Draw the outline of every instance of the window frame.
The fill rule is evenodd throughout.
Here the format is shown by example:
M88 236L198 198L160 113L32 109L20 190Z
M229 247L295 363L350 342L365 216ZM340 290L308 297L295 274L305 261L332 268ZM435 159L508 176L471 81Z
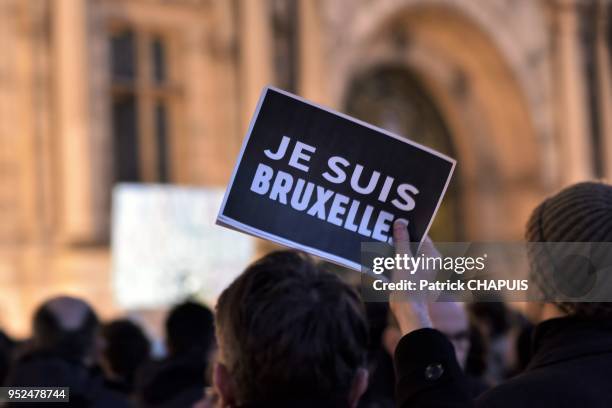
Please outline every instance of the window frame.
M175 181L174 159L179 130L177 118L181 101L182 90L177 77L175 63L178 57L176 36L171 30L144 24L122 21L110 21L106 30L107 42L109 49L108 56L110 120L109 130L111 142L114 147L115 137L112 122L112 104L116 96L124 94L132 94L136 101L136 121L139 168L139 182L150 183L162 183ZM111 41L113 34L122 32L129 29L134 35L134 46L135 70L133 83L117 81L113 78ZM156 112L158 103L164 104L166 110L165 151L166 175L159 174L160 163L158 137L156 126ZM160 83L154 78L153 43L158 39L164 44L164 67L165 79ZM115 172L116 166L114 164L112 177L115 182L119 182Z

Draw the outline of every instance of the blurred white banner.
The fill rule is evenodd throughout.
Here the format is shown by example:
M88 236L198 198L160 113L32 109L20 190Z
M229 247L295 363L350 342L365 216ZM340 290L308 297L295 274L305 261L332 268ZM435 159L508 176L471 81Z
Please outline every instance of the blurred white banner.
M255 250L254 239L244 234L216 226L214 222L223 197L223 189L194 188L149 184L121 184L114 188L112 219L112 255L114 292L118 304L126 309L163 307L182 300L188 296L195 296L212 305L220 293L245 267L253 258Z

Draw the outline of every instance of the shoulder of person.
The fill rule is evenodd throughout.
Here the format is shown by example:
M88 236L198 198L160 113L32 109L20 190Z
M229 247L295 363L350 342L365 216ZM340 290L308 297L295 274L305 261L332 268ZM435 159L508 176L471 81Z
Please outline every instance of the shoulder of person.
M396 392L398 406L402 407L423 406L441 406L470 407L472 403L466 378L456 359L453 346L447 338L439 330L424 328L407 333L400 341L395 351L394 359L397 377Z
M511 407L532 407L547 406L546 401L550 402L549 398L549 394L552 390L541 380L546 380L537 373L531 372L527 372L516 376L486 391L477 398L475 404L477 408L485 408L494 407L498 408Z

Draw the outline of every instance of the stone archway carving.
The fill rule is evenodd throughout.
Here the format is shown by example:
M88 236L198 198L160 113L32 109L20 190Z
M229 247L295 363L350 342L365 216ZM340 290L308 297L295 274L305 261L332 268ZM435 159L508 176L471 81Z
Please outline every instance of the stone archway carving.
M530 33L533 38L529 41L524 33L516 36L515 43L508 41L512 33L511 26L502 23L504 18L502 6L496 0L480 10L468 1L381 1L357 7L348 20L336 21L335 24L345 24L350 35L341 34L334 46L342 50L331 59L333 65L331 99L340 107L351 81L364 71L381 64L402 64L417 74L439 107L450 130L458 153L464 204L467 237L475 239L521 239L524 224L532 208L542 198L542 192L551 189L556 183L552 176L556 158L555 145L552 140L552 103L549 99L549 58L545 44L545 32ZM539 10L526 10L524 18L538 18Z

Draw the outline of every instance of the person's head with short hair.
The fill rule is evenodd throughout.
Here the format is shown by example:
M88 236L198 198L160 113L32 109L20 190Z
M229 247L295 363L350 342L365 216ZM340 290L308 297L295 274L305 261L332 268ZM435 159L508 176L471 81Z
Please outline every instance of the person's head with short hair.
M102 326L100 333L103 340L102 360L101 362L107 376L112 379L124 382L128 386L132 386L134 379L139 368L149 359L150 353L150 344L149 340L143 331L138 325L131 321L126 319L119 319L107 323Z
M71 359L86 362L94 356L96 333L99 323L98 319L93 309L83 300L68 296L60 296L48 300L41 305L34 314L33 323L33 346L34 350L49 352Z
M251 265L221 294L216 307L216 329L219 346L219 362L214 369L214 381L224 406L243 404L327 400L337 401L337 406L355 406L367 386L366 354L368 339L368 330L363 305L357 293L336 276L321 269L306 255L291 251L281 251L269 254Z
M536 243L583 243L587 242L612 243L612 186L604 183L596 182L583 182L568 187L544 201L534 209L527 225L526 241ZM592 278L582 263L564 262L562 266L553 267L559 260L552 259L551 251L543 250L536 244L529 246L529 255L531 267L530 277L538 286L545 296L551 297L551 303L545 304L542 310L530 311L531 316L538 315L554 317L556 313L584 318L607 319L612 318L612 303L559 301L554 299L556 295L551 284L563 274L563 282L578 288ZM592 261L603 258L609 260L610 252L607 247L597 253L591 253ZM532 301L531 306L537 305Z
M195 351L207 355L213 347L215 342L214 331L214 317L212 311L207 307L199 303L192 301L187 301L173 307L169 313L165 323L166 337L166 342L170 356L175 355L183 354Z

